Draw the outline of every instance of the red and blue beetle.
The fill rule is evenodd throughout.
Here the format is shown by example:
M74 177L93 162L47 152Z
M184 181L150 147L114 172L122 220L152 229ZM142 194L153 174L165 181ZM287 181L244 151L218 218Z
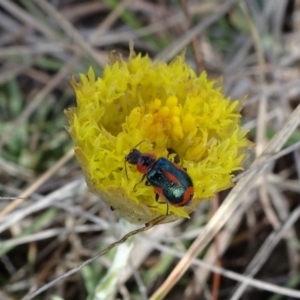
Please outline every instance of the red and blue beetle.
M147 177L146 184L153 186L156 196L156 201L158 202L159 197L163 198L167 204L167 216L168 214L168 204L176 206L185 206L191 204L194 192L193 182L185 169L182 168L164 157L157 158L154 154L146 153L142 153L135 148L144 141L142 141L131 150L129 154L125 158L125 169L127 177L128 178L126 167L126 162L136 165L138 171L143 174L141 181L139 183L143 181ZM177 155L174 161L179 163L179 156ZM168 149L170 153L176 153L173 149Z

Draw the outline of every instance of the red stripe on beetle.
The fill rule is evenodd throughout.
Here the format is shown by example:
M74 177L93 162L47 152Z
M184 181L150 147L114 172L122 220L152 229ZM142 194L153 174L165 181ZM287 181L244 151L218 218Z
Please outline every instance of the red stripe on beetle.
M185 203L189 201L193 196L194 194L194 190L193 186L191 186L187 188L183 198L184 198L183 202Z
M175 176L171 173L167 172L163 172L163 173L166 177L167 179L177 184L180 184L180 180Z
M183 206L187 204L192 198L194 194L194 188L191 186L187 188L185 193L183 197L183 200L179 203L174 204L174 206Z
M159 187L153 186L154 189L157 194L162 198L166 200L163 192L163 188Z

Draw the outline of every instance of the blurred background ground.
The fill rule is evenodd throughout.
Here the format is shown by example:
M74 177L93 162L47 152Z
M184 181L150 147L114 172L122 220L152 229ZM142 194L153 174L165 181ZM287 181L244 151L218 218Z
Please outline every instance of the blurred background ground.
M244 99L242 113L244 126L250 131L249 138L257 143L245 165L246 169L252 159L280 129L300 102L300 0L244 1L232 0L190 1L184 0L164 1L114 0L92 1L0 0L0 197L0 268L0 299L18 299L81 263L119 237L118 219L98 198L86 190L81 171L72 154L72 141L65 128L67 121L63 111L75 105L75 97L69 83L71 75L87 72L89 65L93 66L99 76L111 50L119 50L127 57L129 40L134 41L136 52L148 53L150 57L170 60L185 49L187 62L198 72L206 70L210 78L223 78L225 93L233 99ZM285 147L296 145L289 153L272 162L262 181L257 182L245 200L252 199L252 205L239 215L226 239L221 232L199 258L226 269L253 276L263 284L260 289L250 286L242 288L240 282L212 273L194 264L178 282L165 299L290 299L280 293L264 289L264 282L299 290L300 286L299 257L299 222L300 162L297 144L300 140L299 127L291 136ZM159 226L147 234L139 236L125 274L116 289L116 299L147 299L161 285L178 261L171 249L183 254L226 196L226 190L210 202L204 202L189 220ZM93 299L93 291L111 264L113 251L35 298L37 299ZM29 199L14 200L5 198L21 196ZM281 236L277 234L284 226L288 226Z

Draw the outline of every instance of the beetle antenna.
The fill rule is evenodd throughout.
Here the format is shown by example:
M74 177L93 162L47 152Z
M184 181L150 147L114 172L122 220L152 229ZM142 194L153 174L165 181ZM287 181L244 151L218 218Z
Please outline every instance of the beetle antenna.
M127 170L126 159L125 157L124 163L126 176L127 178L128 181L129 179Z
M133 149L137 147L144 142L146 141L144 140L142 140L142 141L138 143L138 144L133 147Z

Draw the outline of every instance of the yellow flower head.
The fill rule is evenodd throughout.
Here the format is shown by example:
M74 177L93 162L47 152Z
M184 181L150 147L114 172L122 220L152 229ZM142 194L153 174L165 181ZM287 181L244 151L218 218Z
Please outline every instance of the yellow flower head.
M180 157L179 167L185 168L194 183L194 197L191 205L179 207L169 204L169 214L165 221L175 220L179 217L187 217L197 206L201 200L213 197L215 193L231 186L232 172L239 169L244 156L244 150L248 145L244 130L240 126L239 102L224 98L220 89L214 87L215 82L207 79L206 73L201 73L199 77L185 62L183 56L179 56L169 64L158 61L153 61L147 56L135 55L132 49L128 60L116 59L105 67L102 78L96 78L93 69L89 69L87 76L81 74L79 83L74 78L70 81L76 93L77 107L66 111L70 125L69 130L75 144L75 153L91 191L95 193L114 210L118 211L121 216L134 223L144 223L167 213L166 204L156 202L154 188L140 181L143 175L137 171L136 166L127 163L128 179L125 170L125 158L136 145L142 143L136 148L143 153L148 153L174 161L175 153ZM170 154L170 148L176 152Z

